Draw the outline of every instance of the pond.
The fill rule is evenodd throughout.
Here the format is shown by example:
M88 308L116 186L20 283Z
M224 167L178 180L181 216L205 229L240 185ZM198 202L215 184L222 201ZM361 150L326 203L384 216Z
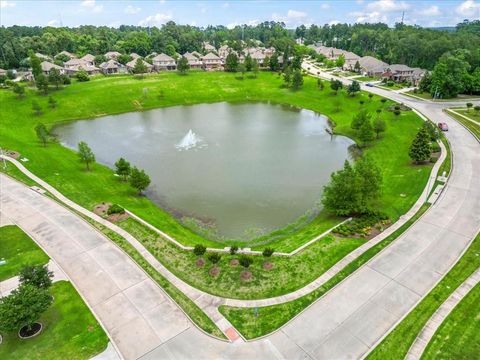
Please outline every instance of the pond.
M291 107L264 103L216 103L188 106L178 106L110 116L88 120L77 121L56 127L55 131L65 146L75 149L79 141L86 141L94 151L97 161L113 168L118 158L123 157L139 168L144 168L153 181L145 194L155 203L180 218L193 218L213 228L220 237L231 239L243 239L280 228L297 219L315 206L321 196L323 186L328 183L331 173L341 168L348 157L348 148L354 141L342 136L331 136L326 130L328 126L327 118L314 112Z

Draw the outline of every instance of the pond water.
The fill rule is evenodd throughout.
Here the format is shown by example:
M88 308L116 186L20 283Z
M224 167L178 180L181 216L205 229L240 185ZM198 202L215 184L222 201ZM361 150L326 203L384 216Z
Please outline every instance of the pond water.
M328 123L327 118L311 111L264 103L216 103L188 106L177 106L141 112L134 112L88 120L78 121L59 126L55 130L64 146L75 149L79 141L86 141L96 154L97 161L113 168L116 160L122 156L139 168L144 168L153 181L145 194L155 203L180 217L193 217L214 226L219 235L230 239L247 238L248 234L266 232L282 227L293 221L315 206L321 195L323 186L328 182L332 172L341 168L348 157L348 148L354 141L342 136L330 136L326 130Z

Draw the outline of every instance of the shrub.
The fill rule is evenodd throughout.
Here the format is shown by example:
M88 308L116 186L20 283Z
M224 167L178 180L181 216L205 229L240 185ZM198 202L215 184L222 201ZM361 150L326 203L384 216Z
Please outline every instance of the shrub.
M194 254L198 256L202 256L206 251L206 247L200 244L196 244L193 250Z
M89 81L90 79L88 74L85 70L81 70L77 72L75 76L76 77L78 81L83 82Z
M208 255L209 262L210 261L214 264L218 263L220 261L221 257L222 256L218 253L215 252Z
M263 250L262 255L265 257L269 257L273 255L274 251L275 250L269 247L268 247Z
M115 214L121 214L125 213L125 209L119 205L117 204L113 204L108 208L107 213L108 215Z
M395 105L394 108L394 110L400 110L401 109L400 105Z
M230 247L230 253L231 255L235 255L236 254L238 250L238 246L234 245Z
M385 104L387 100L388 99L382 98L381 101L384 105Z
M244 268L248 268L253 262L253 259L251 257L244 255L242 255L239 260L240 265L244 267Z
M395 116L399 116L401 113L401 111L399 110L394 110L394 114Z
M441 150L441 149L440 145L436 142L432 142L431 145L432 152L440 152Z
M48 269L47 265L27 265L21 269L19 275L19 280L21 284L29 284L41 289L47 289L52 285L53 272Z

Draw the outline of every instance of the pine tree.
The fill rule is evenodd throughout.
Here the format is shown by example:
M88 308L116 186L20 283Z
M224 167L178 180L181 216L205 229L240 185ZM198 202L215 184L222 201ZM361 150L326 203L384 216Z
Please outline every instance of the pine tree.
M116 174L117 174L123 177L123 180L126 181L131 172L131 168L130 163L123 158L120 158L115 164L116 170Z
M135 63L134 67L132 70L133 73L141 76L148 71L148 69L142 59L138 58Z
M365 121L369 120L370 118L369 114L365 111L367 110L363 110L355 115L351 123L351 128L355 130L359 130Z
M227 56L225 60L225 71L230 72L236 72L239 64L239 60L237 55L235 53L231 52L227 55Z
M187 59L183 55L179 60L177 64L177 70L182 74L186 74L186 73L190 68L190 66Z
M366 119L360 127L358 133L358 138L360 139L364 146L366 145L375 139L375 133L373 127L372 127L370 119Z
M297 69L293 74L292 81L292 87L295 91L296 90L300 89L303 85L303 76L300 70Z
M424 162L430 159L432 150L430 143L430 137L425 127L422 126L416 135L410 147L409 155L411 159L417 163Z

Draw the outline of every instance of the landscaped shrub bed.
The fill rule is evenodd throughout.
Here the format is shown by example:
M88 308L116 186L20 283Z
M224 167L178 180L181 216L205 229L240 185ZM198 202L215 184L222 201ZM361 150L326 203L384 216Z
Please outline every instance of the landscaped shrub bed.
M388 217L384 214L380 213L373 213L364 215L354 218L350 221L339 226L333 230L334 233L342 236L349 237L366 237L371 235L373 229L375 229L379 232L383 231L385 227L389 225L390 221Z

